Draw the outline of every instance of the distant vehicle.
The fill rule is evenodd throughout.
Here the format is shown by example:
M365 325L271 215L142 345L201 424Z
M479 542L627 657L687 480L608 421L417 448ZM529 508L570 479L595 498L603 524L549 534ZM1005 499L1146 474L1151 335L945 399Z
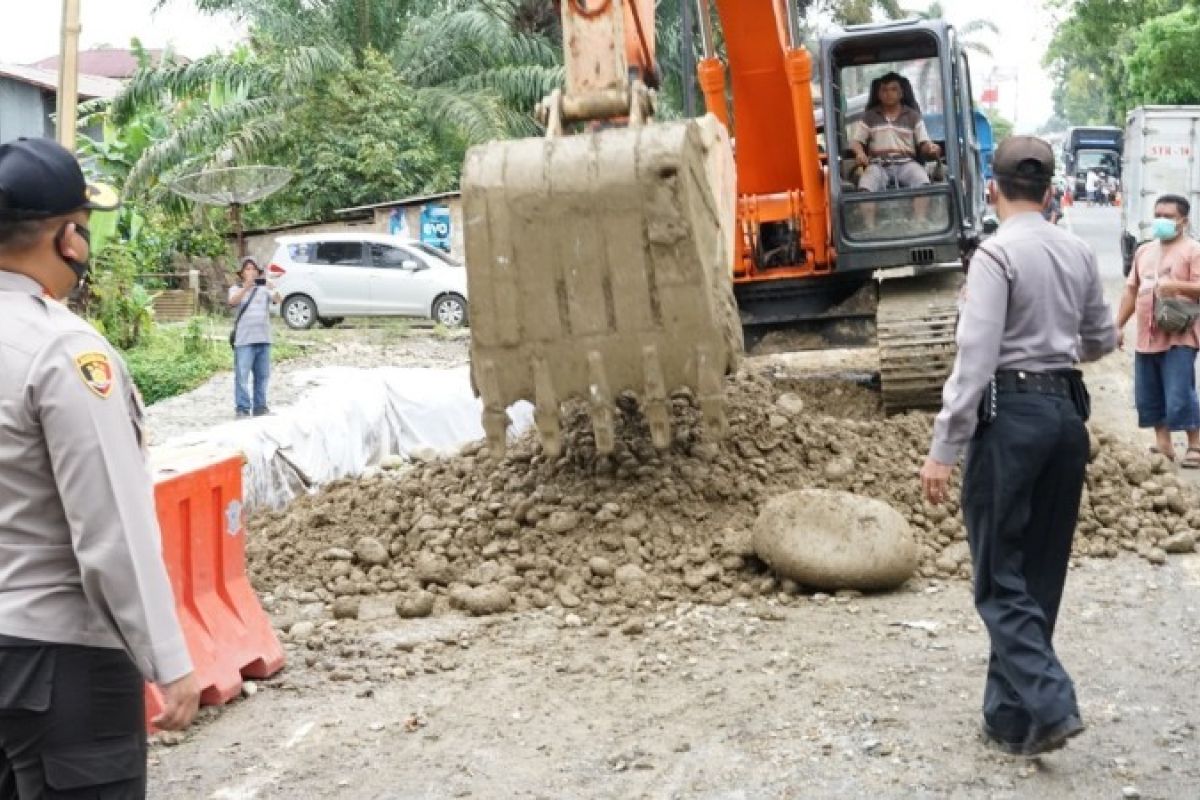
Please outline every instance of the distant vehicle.
M1087 172L1095 172L1099 177L1119 179L1121 174L1120 160L1121 155L1118 151L1104 150L1081 150L1076 153L1074 161L1075 167L1071 182L1073 195L1081 199L1086 197L1087 187ZM1096 198L1088 197L1089 201Z
M443 251L422 242L386 234L362 233L323 233L280 237L266 271L283 297L280 313L286 325L294 329L307 329L317 323L330 328L350 316L407 316L428 318L452 328L468 324L466 271L461 263Z
M1196 160L1200 150L1200 106L1147 106L1133 109L1127 114L1121 211L1122 217L1121 243L1125 274L1129 272L1134 254L1139 245L1149 240L1156 198L1164 194L1177 194L1191 201L1190 228L1193 233L1200 230L1200 166Z
M1063 141L1063 161L1065 174L1074 179L1072 190L1073 195L1083 197L1086 190L1086 177L1088 170L1104 171L1111 176L1120 178L1119 164L1123 147L1123 133L1120 128L1109 126L1098 126L1092 127L1076 126L1068 129Z

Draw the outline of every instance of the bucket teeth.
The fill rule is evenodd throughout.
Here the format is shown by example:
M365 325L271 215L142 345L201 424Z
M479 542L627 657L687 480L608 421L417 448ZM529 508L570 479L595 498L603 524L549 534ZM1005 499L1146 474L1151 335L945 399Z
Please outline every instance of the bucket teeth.
M590 384L589 391L589 404L597 452L602 455L611 454L615 447L615 416L613 407L614 399L609 387L604 367L603 357L599 352L593 351L588 354Z
M535 423L545 451L550 457L557 458L562 452L562 439L560 413L560 401L554 388L552 373L546 359L537 359L534 363L535 401Z
M667 401L666 386L658 348L654 345L648 345L643 348L643 359L645 367L646 386L643 405L645 417L649 427L653 445L659 449L665 449L670 445L671 437L670 415Z
M490 453L497 458L502 457L506 449L507 433L510 421L506 409L499 399L500 395L498 385L495 362L489 359L482 362L476 372L476 377L479 391L484 403L482 422Z
M736 248L736 179L727 130L713 117L556 137L493 142L470 149L463 171L463 218L471 312L471 369L483 403L484 426L492 452L502 453L508 420L503 411L522 399L535 403L534 421L546 453L554 458L568 446L560 411L564 402L583 400L592 419L596 452L604 454L615 450L617 431L615 398L628 392L638 396L654 445L662 450L672 442L670 393L688 389L701 400L708 431L721 436L726 426L722 398L723 377L734 369L741 348L730 271ZM703 366L697 370L697 354L702 350Z
M728 437L729 425L725 410L725 400L722 384L722 372L714 360L709 349L705 347L698 347L696 351L697 375L697 384L699 391L699 403L703 419L702 423L706 438L713 441Z

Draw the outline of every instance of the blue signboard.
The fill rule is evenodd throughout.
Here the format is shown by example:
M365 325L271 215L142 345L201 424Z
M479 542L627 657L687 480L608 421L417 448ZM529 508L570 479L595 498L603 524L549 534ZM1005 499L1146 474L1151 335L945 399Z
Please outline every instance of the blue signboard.
M422 242L441 249L448 253L451 251L451 239L452 225L450 211L447 206L439 204L426 204L422 210L420 217L420 238Z

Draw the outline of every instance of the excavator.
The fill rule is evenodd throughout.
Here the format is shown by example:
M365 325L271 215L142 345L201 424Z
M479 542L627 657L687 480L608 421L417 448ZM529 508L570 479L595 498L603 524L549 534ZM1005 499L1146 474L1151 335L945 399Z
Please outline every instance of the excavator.
M696 0L703 50L696 70L707 113L701 118L655 121L655 0L561 0L566 83L537 106L546 137L492 142L470 149L463 170L464 233L472 318L472 379L483 406L483 424L491 452L503 453L511 403L530 399L543 448L552 457L562 453L561 404L572 397L588 404L597 453L611 453L615 444L615 403L625 392L637 396L652 442L660 449L671 444L670 396L689 390L700 408L706 436L721 437L727 429L722 382L744 354L806 348L810 343L874 343L879 349L881 390L886 411L935 407L953 362L957 296L966 260L985 232L983 172L967 58L953 28L943 21L912 20L846 27L821 38L817 61L802 44L797 0ZM851 138L884 76L901 76L905 103L919 112L938 150L920 164L930 179L925 184L864 192Z

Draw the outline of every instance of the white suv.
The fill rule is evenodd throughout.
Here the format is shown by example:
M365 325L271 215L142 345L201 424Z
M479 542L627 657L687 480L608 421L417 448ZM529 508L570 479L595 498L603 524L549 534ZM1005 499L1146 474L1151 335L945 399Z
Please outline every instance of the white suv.
M267 267L267 275L283 298L280 314L288 327L305 330L318 322L328 328L350 316L409 316L429 318L448 327L466 326L468 318L466 270L461 263L442 251L421 242L384 234L362 233L326 233L278 237L276 250Z

